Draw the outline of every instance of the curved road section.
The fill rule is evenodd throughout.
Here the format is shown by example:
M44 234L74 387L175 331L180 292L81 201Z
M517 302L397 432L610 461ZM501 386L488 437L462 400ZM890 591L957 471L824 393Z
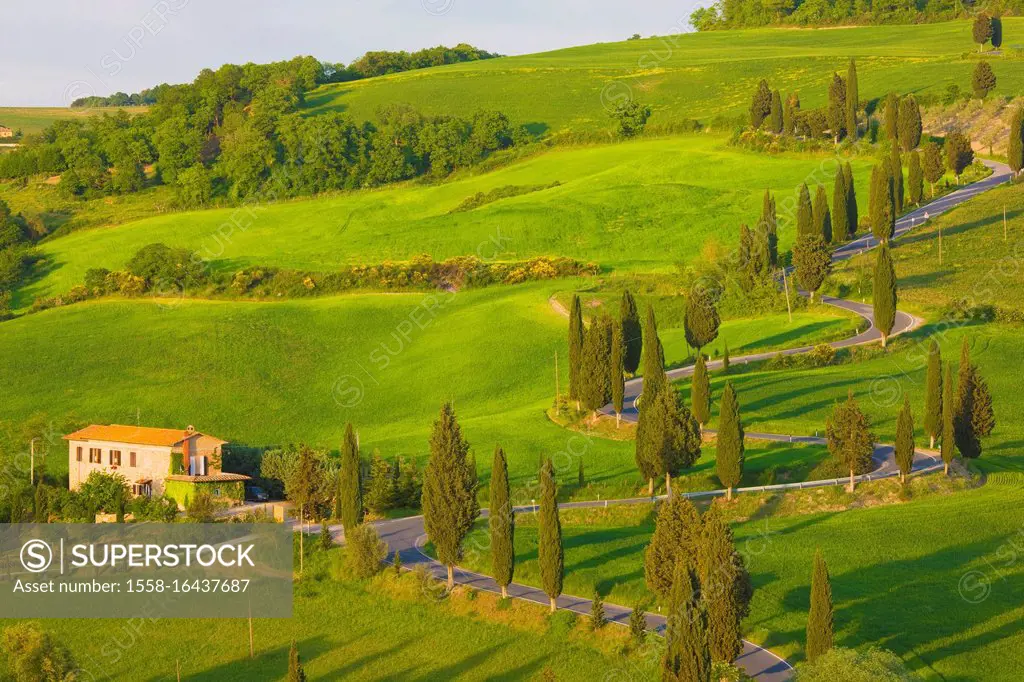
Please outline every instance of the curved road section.
M446 568L426 555L421 548L426 540L422 516L377 522L375 526L393 554L400 555L403 565L410 568L423 564L439 581L447 578ZM994 173L985 179L959 189L901 217L897 222L896 235L900 236L926 220L939 215L977 195L1007 181L1013 173L1006 164L984 161ZM735 663L760 682L778 682L791 678L793 669L786 661L767 650L745 640L743 650ZM822 302L856 313L871 323L867 330L849 339L830 343L836 349L878 341L882 337L874 324L871 305L824 296ZM857 481L874 480L898 475L892 445L878 444L873 458L877 468L870 473L856 477ZM840 485L847 483L849 479L828 479L801 483L741 488L737 492L763 492ZM458 584L497 593L501 590L490 577L457 568L454 576ZM871 236L865 236L837 248L832 256L835 263L876 247L878 242ZM549 598L540 589L513 583L508 589L510 597L532 601L546 606ZM563 503L560 508L582 508L624 504L652 503L659 498L643 497L630 499ZM636 401L642 390L642 377L626 384L627 406L623 418L632 421L637 418ZM913 466L915 474L941 469L942 463L933 453L918 449ZM824 444L823 438L763 433L746 433L747 438L766 440ZM563 594L557 601L557 607L589 615L591 600ZM605 610L610 621L625 626L633 610L626 607L605 603ZM900 311L892 336L918 328L924 321ZM648 613L645 618L651 631L662 632L665 626L665 617ZM777 351L736 357L731 362L751 362L775 356ZM672 380L692 375L692 366L676 368L667 373ZM724 495L724 489L685 494L692 498ZM625 670L610 671L607 679L628 679L629 673ZM784 356L808 352L812 346L781 351ZM721 361L708 362L708 369L720 367ZM533 507L516 507L517 512L535 511ZM607 414L613 411L607 405L602 411Z

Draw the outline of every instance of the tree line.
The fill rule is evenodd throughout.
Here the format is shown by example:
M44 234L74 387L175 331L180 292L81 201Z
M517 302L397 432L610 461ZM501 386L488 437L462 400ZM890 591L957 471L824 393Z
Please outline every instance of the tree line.
M81 120L56 121L16 151L0 156L0 177L26 177L35 173L62 174L58 189L66 197L87 197L138 192L149 184L145 168L153 163L157 181L174 186L181 207L192 208L205 205L220 194L236 200L259 194L290 196L385 184L424 175L438 178L482 160L494 152L532 139L523 127L513 127L502 112L480 111L467 116L425 116L408 105L392 104L378 110L376 123L356 123L336 111L306 118L300 114L308 91L326 80L324 65L311 57L299 57L286 62L222 66L217 71L205 70L190 84L164 87L147 113L133 116L124 111Z

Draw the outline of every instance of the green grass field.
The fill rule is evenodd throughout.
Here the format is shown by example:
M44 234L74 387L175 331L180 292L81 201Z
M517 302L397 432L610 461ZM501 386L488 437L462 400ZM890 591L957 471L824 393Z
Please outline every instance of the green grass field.
M782 516L767 513L733 526L738 549L743 553L755 587L751 612L745 623L746 636L795 662L801 660L809 597L808 586L814 552L819 547L829 563L835 608L836 645L854 647L875 644L892 650L926 680L1015 680L1023 663L1020 621L1024 614L1024 567L1012 543L1020 544L1021 516L1007 511L1024 502L1024 488L995 484L951 495L927 496L907 503L837 512ZM598 588L610 603L630 605L648 596L643 577L643 553L654 527L650 507L562 512L565 553L565 594L588 596ZM519 515L516 531L516 581L538 585L536 525L532 514ZM469 561L478 571L489 572L489 555L485 549L470 554Z
M108 107L73 109L65 107L0 107L0 124L22 132L27 135L38 133L57 120L69 120L107 113L116 113L121 107ZM130 113L141 113L146 111L147 107L131 107L125 109Z
M490 109L504 110L514 122L545 131L609 130L611 126L605 105L630 95L653 106L651 125L668 124L691 117L708 123L717 114L736 116L745 113L755 86L762 77L784 92L799 91L803 107L823 106L832 71L844 72L851 57L857 60L861 99L882 98L889 91L941 94L950 83L969 91L974 61L961 58L975 49L968 20L940 24L843 28L816 30L772 29L708 32L568 48L550 52L460 64L323 87L307 96L311 113L327 110L342 110L358 120L371 119L381 105L403 101L431 114ZM1024 61L993 59L998 82L995 94L1016 94L1024 82ZM1024 28L1022 19L1005 17L1004 30L1009 44Z
M81 231L41 244L40 251L49 258L46 277L20 290L18 301L27 306L35 297L56 295L81 282L89 267L119 268L142 246L155 242L194 249L215 268L233 271L254 264L327 271L346 264L401 260L426 252L437 259L470 254L508 260L541 255L567 256L620 269L670 271L674 262L690 262L709 238L732 249L741 222L756 223L766 187L776 191L780 214L801 183L819 177L830 184L835 164L831 157L798 155L764 157L727 147L722 137L696 135L550 151L497 171L430 186L408 185L318 199L259 205L252 209L222 209L165 215L114 227ZM449 215L449 211L473 194L506 185L550 184L558 180L561 186L489 204L475 210ZM853 160L859 193L866 198L870 159ZM789 248L793 232L782 232L780 248Z

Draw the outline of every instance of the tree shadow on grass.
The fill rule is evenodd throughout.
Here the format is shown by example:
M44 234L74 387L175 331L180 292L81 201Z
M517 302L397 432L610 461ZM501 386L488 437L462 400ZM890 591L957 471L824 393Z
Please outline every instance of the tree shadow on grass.
M944 237L951 237L972 230L1002 223L1003 218L1001 212L980 219L959 224L953 227L943 229L942 233ZM939 237L937 229L926 231L914 231L898 239L896 245L908 245L935 240ZM1024 210L1013 210L1006 213L1007 221L1014 219L1023 214Z
M253 660L243 657L203 670L194 672L186 670L182 670L183 677L191 681L217 681L225 679L257 679L266 678L269 674L275 677L284 676L287 670L290 642L260 651ZM296 641L302 661L311 661L332 648L322 634ZM152 682L163 681L169 678L170 673L149 678Z

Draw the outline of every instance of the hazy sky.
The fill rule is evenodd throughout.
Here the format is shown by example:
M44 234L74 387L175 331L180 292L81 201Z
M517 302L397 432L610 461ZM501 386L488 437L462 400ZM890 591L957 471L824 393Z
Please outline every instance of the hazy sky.
M634 33L662 35L682 31L697 0L352 0L82 0L7 0L4 4L0 48L0 106L62 106L81 96L122 91L129 93L163 82L190 82L203 67L215 68L224 63L267 62L307 53L327 62L349 62L369 49L411 49L464 42L504 54L521 54L568 46L623 39Z

